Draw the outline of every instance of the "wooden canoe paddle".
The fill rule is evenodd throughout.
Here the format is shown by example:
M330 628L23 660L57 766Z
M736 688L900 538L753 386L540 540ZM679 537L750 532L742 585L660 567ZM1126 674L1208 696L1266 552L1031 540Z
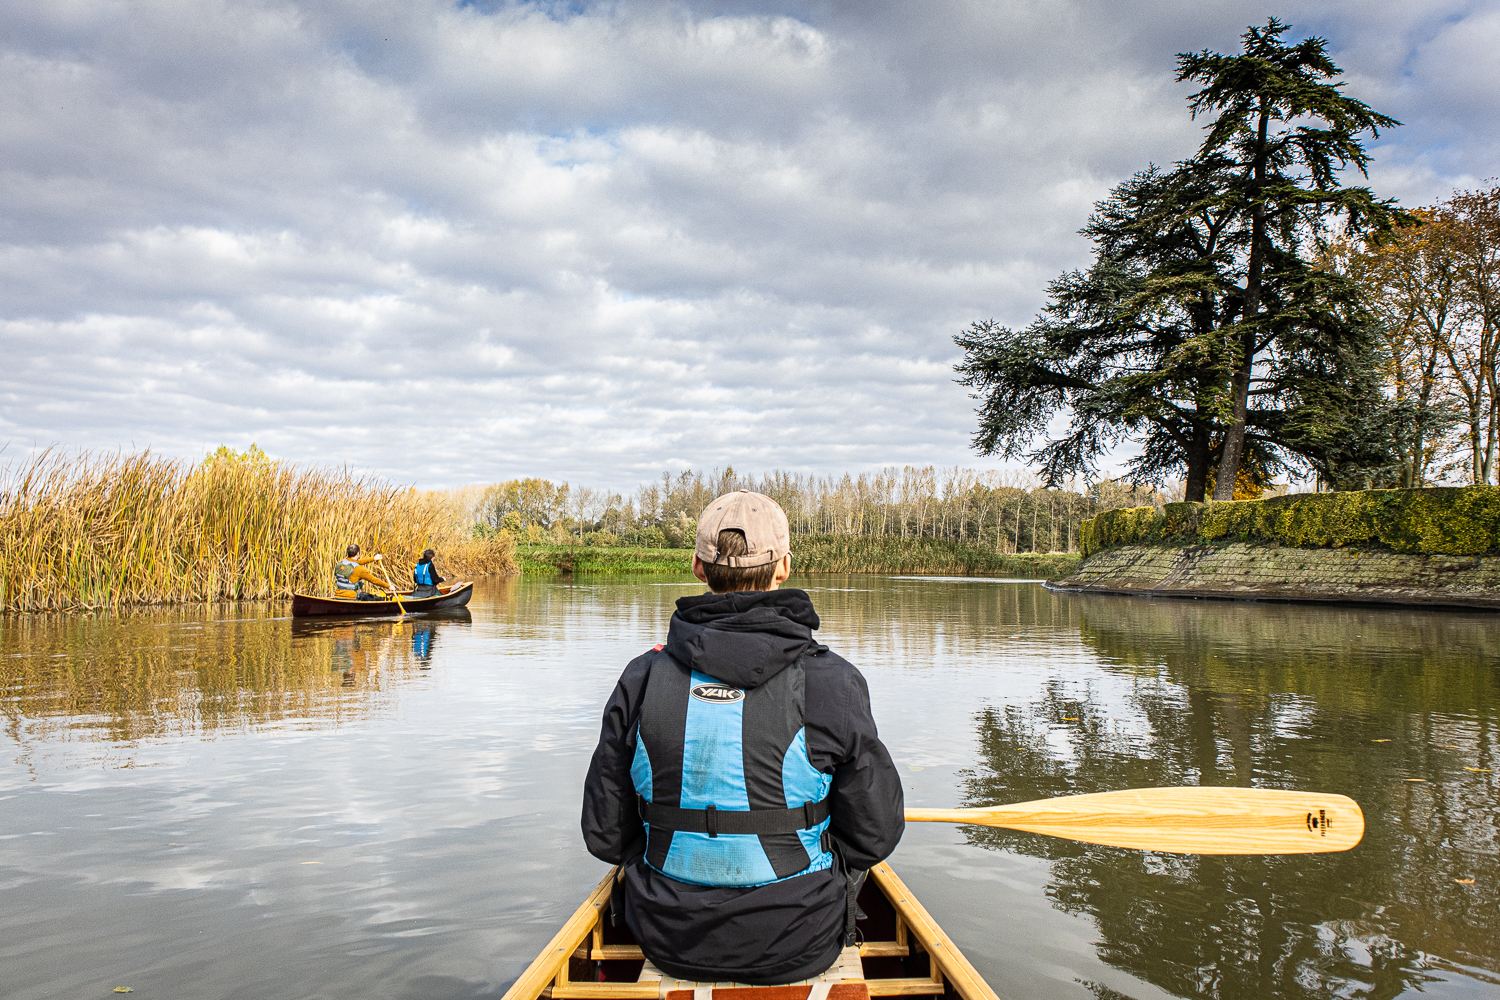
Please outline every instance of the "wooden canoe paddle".
M1212 855L1322 853L1348 850L1360 842L1364 831L1363 813L1356 801L1343 795L1272 789L1225 787L1161 787L1082 794L976 809L907 809L905 815L907 822L951 822L1026 831L1087 843L1161 852Z
M380 567L391 596L394 598L403 618L406 612L403 604L397 591L385 566L382 558L380 561Z

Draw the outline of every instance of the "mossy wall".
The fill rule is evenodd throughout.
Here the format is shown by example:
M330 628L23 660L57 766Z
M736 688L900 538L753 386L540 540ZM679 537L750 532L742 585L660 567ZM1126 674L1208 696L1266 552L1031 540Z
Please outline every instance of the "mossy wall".
M1118 545L1139 544L1183 545L1234 541L1272 543L1301 548L1335 548L1347 546L1411 554L1472 555L1500 554L1500 487L1476 486L1290 495L1259 500L1206 503L1181 503L1108 511L1082 524L1081 545L1084 556Z

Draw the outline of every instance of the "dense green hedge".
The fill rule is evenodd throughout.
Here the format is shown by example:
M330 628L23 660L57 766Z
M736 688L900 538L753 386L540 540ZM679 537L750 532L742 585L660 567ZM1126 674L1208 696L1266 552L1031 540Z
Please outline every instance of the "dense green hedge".
M1082 550L1085 555L1115 545L1135 543L1199 544L1220 541L1259 541L1305 548L1353 546L1407 553L1474 555L1500 553L1500 487L1455 487L1289 495L1254 501L1167 504L1160 508L1145 507L1107 511L1082 525Z

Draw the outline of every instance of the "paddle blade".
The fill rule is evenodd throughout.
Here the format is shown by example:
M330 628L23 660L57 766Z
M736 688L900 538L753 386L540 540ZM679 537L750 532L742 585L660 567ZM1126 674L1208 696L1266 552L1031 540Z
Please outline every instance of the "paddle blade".
M1364 831L1363 813L1355 801L1343 795L1283 790L1216 787L1167 787L1074 795L980 809L943 810L907 809L907 822L954 822L1033 832L1087 843L1163 852L1213 855L1322 853L1348 850L1360 842Z

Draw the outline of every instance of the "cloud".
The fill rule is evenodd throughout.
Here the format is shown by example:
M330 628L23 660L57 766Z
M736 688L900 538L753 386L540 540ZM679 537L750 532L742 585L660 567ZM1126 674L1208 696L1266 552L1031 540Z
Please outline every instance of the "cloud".
M1200 137L1171 73L1176 51L1235 48L1245 17L1236 4L1167 2L1142 11L1100 2L450 4L319 2L8 4L0 76L10 98L0 109L0 440L105 447L144 445L183 455L253 440L281 458L352 466L431 486L536 474L626 489L662 468L722 465L835 472L894 463L982 464L967 449L973 405L952 381L953 334L977 317L1024 324L1056 273L1088 259L1079 229L1093 201L1134 170L1188 155ZM1497 11L1463 4L1299 4L1284 18L1328 37L1358 96L1410 123L1379 142L1373 181L1381 192L1420 202L1494 172Z

